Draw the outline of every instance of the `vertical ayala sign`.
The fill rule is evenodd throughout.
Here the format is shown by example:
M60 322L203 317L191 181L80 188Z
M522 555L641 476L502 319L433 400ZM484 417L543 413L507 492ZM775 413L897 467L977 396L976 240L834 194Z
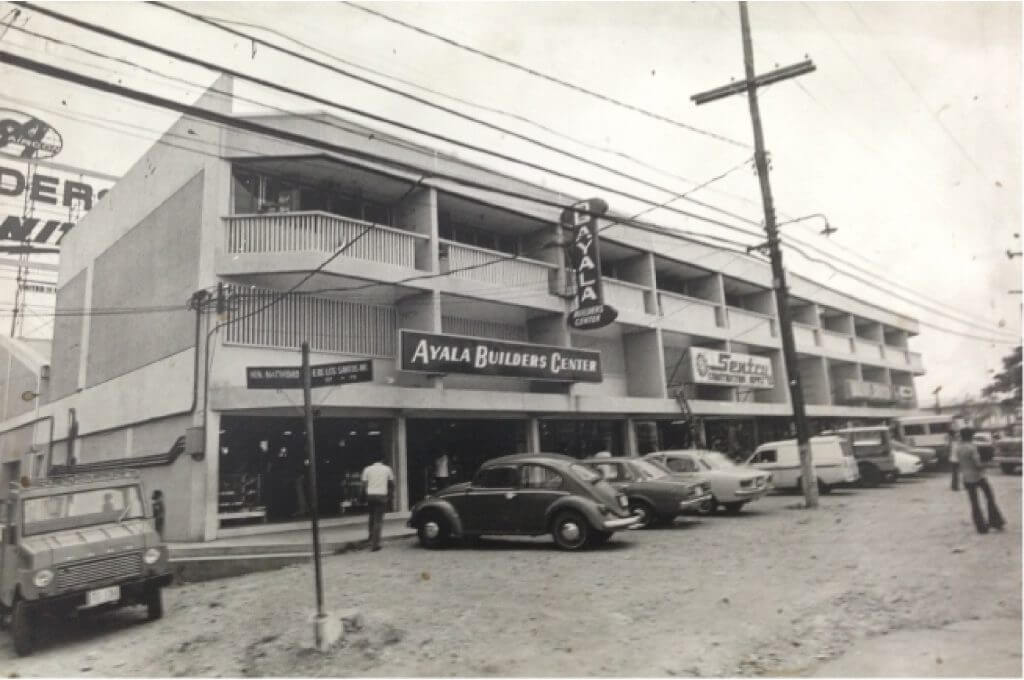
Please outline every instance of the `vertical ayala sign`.
M567 316L570 327L583 330L601 328L611 323L617 318L618 312L612 306L604 304L601 275L597 218L607 211L608 205L601 199L590 199L574 205L562 212L561 222L563 226L573 230L571 254L575 285L575 309Z

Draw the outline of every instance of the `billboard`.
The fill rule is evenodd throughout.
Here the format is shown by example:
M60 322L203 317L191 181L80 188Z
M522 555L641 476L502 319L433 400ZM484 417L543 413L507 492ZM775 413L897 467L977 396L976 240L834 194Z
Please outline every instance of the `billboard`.
M689 356L689 381L698 384L744 387L758 389L770 389L775 385L771 359L767 357L691 346L687 351Z
M600 262L598 216L607 211L608 205L601 199L591 199L576 204L562 212L561 221L563 227L572 230L573 236L570 259L573 267L575 290L575 307L568 317L568 322L571 327L582 330L602 328L617 319L617 310L604 302Z

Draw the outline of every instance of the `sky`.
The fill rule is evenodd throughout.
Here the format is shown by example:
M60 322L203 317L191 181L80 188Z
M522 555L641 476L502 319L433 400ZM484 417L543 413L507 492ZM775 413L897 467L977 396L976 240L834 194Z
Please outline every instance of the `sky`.
M785 265L792 272L919 320L922 332L909 343L923 358L927 373L915 381L922 407L933 404L931 392L940 386L943 403L980 393L1021 332L1021 257L1007 258L1006 250L1021 251L1021 5L1017 3L752 2L749 7L757 73L812 58L816 71L760 90L759 99L779 221L822 213L837 232L826 238L820 216L782 226ZM472 53L344 3L189 3L189 11L236 22L233 27L588 158L640 179L633 182L269 49L153 5L122 3L49 4L53 9L223 65L570 174L584 182L571 182L409 133L400 134L521 177L580 196L603 195L613 210L633 214L651 205L588 188L586 182L608 185L660 204L741 166L690 195L711 208L681 198L670 204L729 227L659 209L644 216L663 225L754 244L763 218L757 178L746 162L754 152L747 97L735 96L697 107L689 96L744 77L738 5L733 2L361 3L357 4L503 59L680 123L668 123ZM31 112L60 130L65 142L60 162L107 174L123 174L174 120L174 114L2 66L0 107ZM193 101L216 74L49 19L25 8L8 31L10 3L0 3L0 48L181 101ZM321 110L324 106L237 82L236 111ZM102 53L101 58L25 33L32 31ZM807 261L794 246L833 266Z

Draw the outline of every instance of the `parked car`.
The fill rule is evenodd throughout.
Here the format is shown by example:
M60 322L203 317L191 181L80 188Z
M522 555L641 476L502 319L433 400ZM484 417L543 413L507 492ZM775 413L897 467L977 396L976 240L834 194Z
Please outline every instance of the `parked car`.
M983 463L987 463L992 462L995 456L996 448L995 444L997 439L992 432L985 431L981 431L975 433L972 437L972 442L976 447Z
M416 529L421 545L428 548L443 547L452 538L492 535L521 535L536 536L549 533L560 548L571 550L603 544L617 531L637 524L642 518L629 513L627 497L613 489L600 475L576 459L558 454L515 454L492 459L482 465L472 480L447 487L419 502L412 509L407 525Z
M876 486L884 481L893 481L898 475L893 453L891 432L887 426L870 426L847 428L826 432L822 434L839 436L850 442L856 459L862 486Z
M636 458L613 457L609 458L592 458L582 461L590 468L601 473L605 480L627 497L629 510L639 518L638 529L660 522L670 523L677 515L687 510L696 509L711 497L710 483L700 477L681 478L664 469L645 460Z
M1018 436L1013 437L1007 436L999 439L995 444L996 453L993 460L994 463L999 465L1003 472L1009 474L1022 469L1022 439Z
M900 476L907 476L917 474L923 468L923 464L920 458L914 455L894 448L893 454L895 459L897 469Z
M859 480L859 471L857 462L847 441L843 438L835 436L819 436L810 438L812 461L817 479L819 493L828 494L834 486L854 483ZM775 488L786 488L799 490L802 484L799 452L795 438L761 444L744 464L771 473Z
M938 466L939 460L937 452L930 447L910 446L902 442L897 441L893 441L892 446L894 453L901 452L913 455L920 459L923 468L929 468ZM899 464L897 460L897 468Z
M729 512L740 512L744 505L763 496L769 490L772 477L771 473L762 472L738 465L720 452L696 449L660 451L648 454L643 458L663 465L673 473L699 472L710 483L712 496L701 507L702 511L714 512L720 504Z

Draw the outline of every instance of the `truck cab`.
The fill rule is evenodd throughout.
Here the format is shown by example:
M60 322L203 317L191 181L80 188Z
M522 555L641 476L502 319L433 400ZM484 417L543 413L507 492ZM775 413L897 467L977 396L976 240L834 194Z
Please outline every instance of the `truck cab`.
M137 472L128 470L106 473L71 475L13 483L0 501L0 622L9 623L16 651L20 656L31 653L36 644L42 616L48 613L66 614L76 610L144 605L150 620L161 618L163 612L161 589L171 581L166 548L156 530L151 509Z

